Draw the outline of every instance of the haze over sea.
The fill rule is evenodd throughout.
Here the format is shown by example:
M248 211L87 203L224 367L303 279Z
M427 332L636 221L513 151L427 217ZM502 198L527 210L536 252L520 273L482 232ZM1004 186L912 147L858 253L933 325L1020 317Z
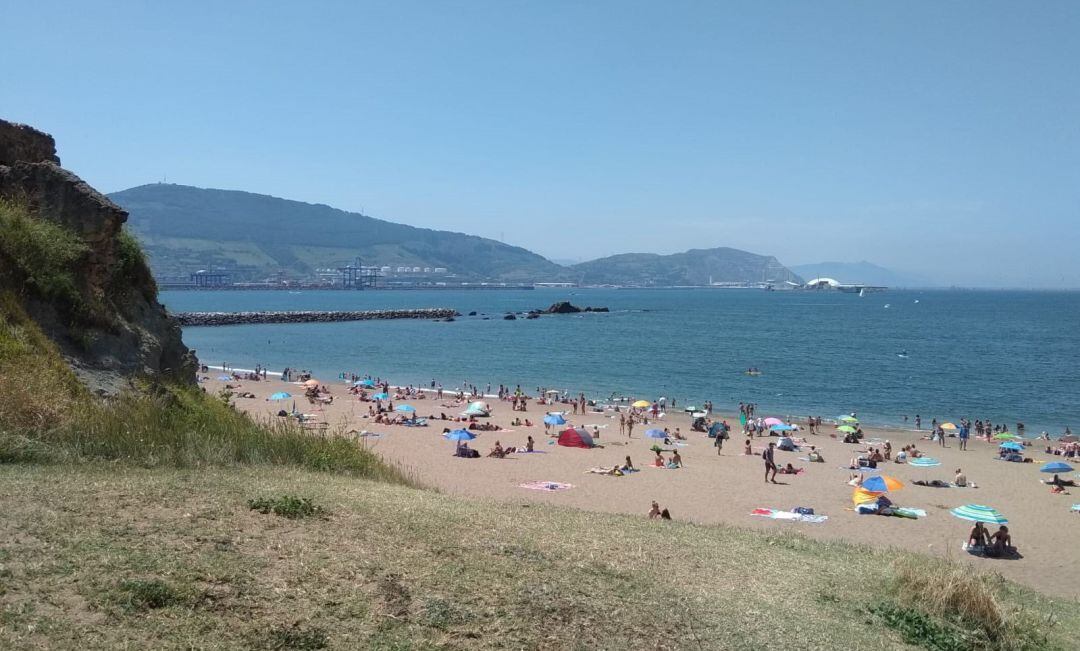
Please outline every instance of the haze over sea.
M332 310L451 307L465 314L474 310L491 318L463 317L452 323L410 320L185 328L184 339L205 364L250 368L258 362L277 372L286 366L310 369L328 383L345 371L384 377L397 384L428 384L433 377L450 389L466 381L484 389L488 383L557 388L605 399L614 394L640 398L675 397L681 406L711 399L723 413L740 401L755 401L766 414L831 417L854 410L868 424L903 426L902 416L920 414L924 421L988 418L997 423L1024 422L1030 435L1045 430L1054 435L1080 422L1080 335L1080 292L965 291L890 291L861 297L842 293L698 289L540 289L532 291L188 291L161 292L161 300L173 311ZM610 308L612 313L548 316L533 320L503 321L502 314L546 307L559 300ZM744 371L754 365L765 373L759 377L745 376Z

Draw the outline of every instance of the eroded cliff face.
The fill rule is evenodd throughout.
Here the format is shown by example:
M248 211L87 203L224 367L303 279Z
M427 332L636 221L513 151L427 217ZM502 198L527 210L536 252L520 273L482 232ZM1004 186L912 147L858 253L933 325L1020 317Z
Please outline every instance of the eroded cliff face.
M9 287L1 287L15 292L30 315L40 324L44 332L57 343L79 377L92 389L113 394L128 385L133 378L145 377L194 382L195 359L181 341L180 327L157 300L155 284L146 263L122 230L127 213L71 172L60 166L52 137L33 128L0 120L0 198L25 206L35 218L49 220L76 234L87 247L75 275L80 293L94 309L94 314L73 314L27 289L13 272L2 275Z

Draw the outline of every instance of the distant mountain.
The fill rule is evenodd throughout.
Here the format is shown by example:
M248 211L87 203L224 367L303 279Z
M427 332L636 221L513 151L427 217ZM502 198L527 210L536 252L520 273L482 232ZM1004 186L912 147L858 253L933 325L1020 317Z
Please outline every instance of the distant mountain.
M297 276L311 276L315 270L342 266L361 256L363 264L442 268L465 279L494 279L513 282L564 280L567 269L525 249L472 235L412 227L320 205L237 191L207 189L171 184L149 184L110 194L110 198L131 214L128 223L148 253L155 275L167 277L184 276L199 269L223 267L233 271L234 280L260 279L285 269Z
M791 266L792 270L807 279L822 277L832 278L842 283L855 283L893 287L929 287L935 284L931 280L912 274L896 271L865 261L859 262L826 262Z
M775 257L760 255L732 248L723 247L710 249L694 249L681 253L666 255L643 253L620 254L574 265L570 267L577 279L584 284L603 284L649 286L705 285L711 282L750 282L771 281L779 284L786 281L801 283L801 278L778 262Z

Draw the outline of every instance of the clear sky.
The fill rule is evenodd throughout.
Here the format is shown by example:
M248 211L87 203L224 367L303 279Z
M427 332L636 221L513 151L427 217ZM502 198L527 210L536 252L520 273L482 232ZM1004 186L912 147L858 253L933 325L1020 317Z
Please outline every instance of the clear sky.
M521 245L556 259L585 259L626 251L670 252L725 245L778 256L786 264L863 259L961 284L1080 287L1080 2L583 2L578 0L379 2L67 2L0 0L0 117L33 124L55 135L64 164L100 189L112 191L155 181L244 190L331 205L413 225L470 232Z

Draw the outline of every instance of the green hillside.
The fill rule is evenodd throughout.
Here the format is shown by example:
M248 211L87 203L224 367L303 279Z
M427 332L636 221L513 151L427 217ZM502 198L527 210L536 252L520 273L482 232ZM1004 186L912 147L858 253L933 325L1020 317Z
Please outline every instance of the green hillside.
M530 251L477 236L412 227L320 205L237 191L209 189L170 184L149 184L110 194L110 198L130 213L128 225L142 241L156 276L184 276L200 268L223 267L236 271L234 279L260 279L283 269L297 276L310 276L315 269L340 267L361 256L365 265L442 267L464 279L493 279L516 282L561 280L567 273L564 268Z
M578 264L571 267L578 279L587 284L617 284L647 286L704 285L713 282L753 282L770 281L778 284L786 281L801 282L800 278L778 262L775 258L726 247L709 249L695 249L671 255L662 255L646 253L632 253L616 255Z

